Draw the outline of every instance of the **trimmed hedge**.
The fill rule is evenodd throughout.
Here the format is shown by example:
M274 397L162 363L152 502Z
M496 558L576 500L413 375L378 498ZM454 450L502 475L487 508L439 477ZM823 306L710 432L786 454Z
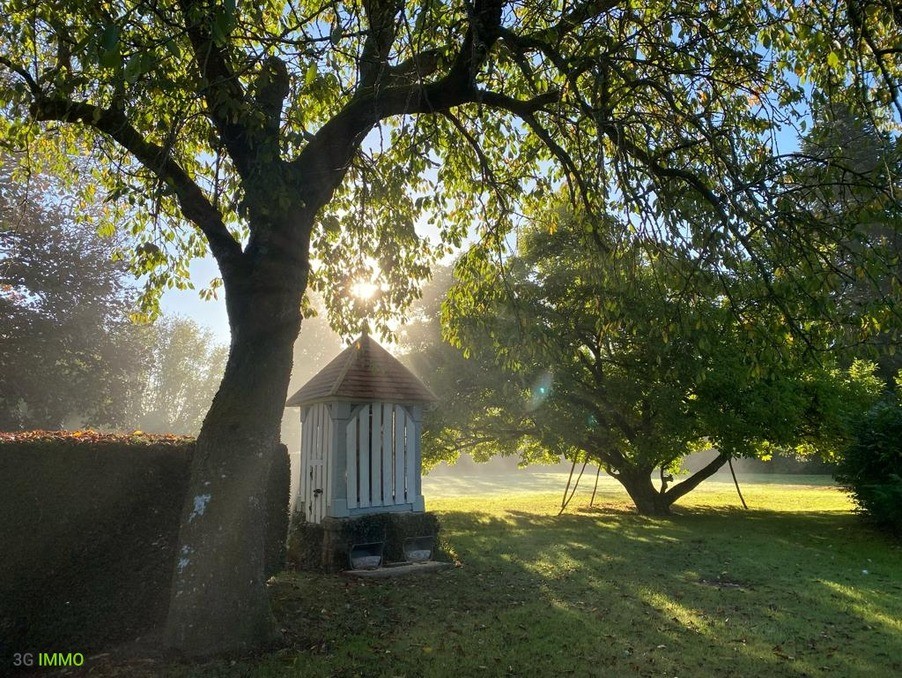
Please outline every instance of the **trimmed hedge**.
M62 650L85 653L138 637L163 620L167 607L179 525L194 447L193 440L174 436L104 435L84 431L71 433L51 432L0 433L0 476L4 486L0 498L0 540L4 556L0 561L0 655L7 656L10 652Z
M902 536L902 403L896 397L873 407L865 417L853 426L854 440L845 452L836 472L836 479L851 493L859 511L878 527Z

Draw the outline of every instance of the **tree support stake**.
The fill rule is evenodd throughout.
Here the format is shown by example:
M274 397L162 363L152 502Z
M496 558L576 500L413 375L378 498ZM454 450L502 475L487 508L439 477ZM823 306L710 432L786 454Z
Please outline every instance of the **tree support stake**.
M748 507L741 492L735 472L732 463L732 459L731 457L728 459L728 463L733 480L742 505L745 510L748 510Z

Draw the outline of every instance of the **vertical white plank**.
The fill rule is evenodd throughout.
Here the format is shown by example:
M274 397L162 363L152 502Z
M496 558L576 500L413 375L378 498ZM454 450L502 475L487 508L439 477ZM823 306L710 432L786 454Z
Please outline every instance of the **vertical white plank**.
M372 406L371 435L371 471L370 475L371 497L371 506L379 506L383 505L381 481L382 481L382 455L381 451L382 435L382 409L381 404L375 402Z
M332 503L332 491L333 477L335 472L333 454L333 428L331 414L331 408L328 404L323 404L324 414L324 434L323 438L324 454L326 460L324 476L324 508Z
M413 419L405 412L404 443L404 452L406 479L405 493L408 501L413 502L415 499L416 489L416 480L415 457L414 446L416 442L414 438L415 425Z
M300 467L299 499L304 511L305 517L307 517L307 477L310 451L307 439L309 435L309 418L303 418L301 426L301 444Z
M371 414L371 405L366 405L361 410L359 415L360 421L358 448L360 463L358 480L360 501L359 507L369 507L371 503L370 485L371 469L370 412Z
M326 426L326 406L321 402L316 408L316 456L317 461L322 462L325 457L325 451L324 447L326 440L324 435Z
M393 452L392 448L393 426L392 419L393 405L384 402L381 407L382 411L381 461L381 482L383 497L383 505L391 505L395 503L392 491L392 479L394 471L393 462Z
M320 519L319 504L319 497L316 496L316 490L319 486L320 476L323 466L322 457L323 441L322 412L321 408L318 404L313 406L313 455L311 455L313 476L311 480L310 497L312 519L314 523L319 523Z
M401 406L395 406L394 411L394 439L393 444L395 471L394 488L394 504L400 504L406 503L404 484L405 473L404 444L405 411Z
M314 490L323 490L324 472L324 436L325 432L324 419L324 404L321 403L316 406L317 412L317 453ZM321 492L318 494L314 493L314 504L315 520L317 523L321 522L323 515L323 497Z
M316 489L324 490L325 474L325 462L324 458L325 446L325 404L319 404L319 442L319 458L317 466L317 480ZM317 515L317 523L321 522L324 515L324 497L321 491L315 498L316 511Z
M313 466L314 444L314 439L313 434L315 429L313 411L308 411L304 426L304 464L303 473L304 485L303 498L305 510L305 515L308 521L313 521L311 500L312 496L312 488L311 475Z
M358 448L358 437L359 415L350 420L347 426L346 436L347 452L347 504L349 508L354 508L358 507L358 465L359 461Z
M304 495L304 504L307 508L307 520L314 523L313 504L313 491L315 480L313 476L316 465L316 407L311 407L307 415L307 463L304 472L304 479L307 483Z

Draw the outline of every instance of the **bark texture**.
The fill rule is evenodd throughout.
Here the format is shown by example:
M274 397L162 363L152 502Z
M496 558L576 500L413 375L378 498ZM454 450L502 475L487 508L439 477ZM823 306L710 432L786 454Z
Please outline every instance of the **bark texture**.
M186 656L198 657L224 653L243 653L276 642L279 636L271 612L265 584L271 563L267 564L268 540L272 541L272 503L267 497L274 470L284 459L284 448L278 440L291 366L293 345L300 328L300 293L296 285L285 287L284 280L269 275L242 277L241 287L225 286L233 338L224 378L199 435L181 527L173 587L165 634L167 645Z
M633 501L639 514L644 515L669 515L672 501L668 499L667 494L660 493L651 480L652 469L643 469L637 471L631 470L622 472L615 477L623 486Z

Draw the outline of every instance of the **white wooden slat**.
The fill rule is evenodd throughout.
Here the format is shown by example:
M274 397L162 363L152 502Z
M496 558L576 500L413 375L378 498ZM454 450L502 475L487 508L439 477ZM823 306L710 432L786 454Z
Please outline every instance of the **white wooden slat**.
M328 406L324 403L320 404L321 418L321 429L320 442L322 462L321 473L321 483L317 486L323 490L320 496L320 507L321 515L325 516L325 509L327 486L328 479L327 468L330 456L329 452L327 423L328 421Z
M324 442L324 452L326 460L324 475L324 507L332 504L333 498L333 479L334 475L333 442L333 428L331 414L331 409L329 405L324 404L324 434L323 438Z
M322 490L323 486L324 454L324 431L323 412L324 408L323 404L317 404L316 409L317 420L316 431L316 448L317 452L316 456L313 495L314 511L314 522L319 523L323 516L323 500L321 492L317 495L317 490Z
M317 481L315 489L324 490L324 476L325 466L323 457L324 447L324 438L325 428L323 420L323 412L324 406L320 405L319 448L319 459L317 465ZM324 498L322 493L314 496L314 503L315 501L317 523L321 522L324 512Z
M317 511L319 520L317 522L321 521L325 512L326 500L324 494L326 490L326 452L327 448L326 443L326 407L325 403L320 403L319 410L319 456L320 460L319 467L319 481L316 485L317 489L322 490L316 500Z
M415 461L414 447L415 443L414 437L415 429L415 424L412 418L407 416L405 411L404 456L406 477L405 494L409 502L414 501L416 492Z
M306 426L302 419L300 434L301 441L298 462L299 473L297 506L302 507L306 499L305 485L306 463L306 458L307 454L305 444Z
M358 465L359 461L358 452L358 437L359 417L355 417L348 422L346 435L347 453L347 500L349 509L358 507Z
M371 503L372 506L383 506L381 481L382 479L382 471L381 467L382 461L381 447L382 437L382 406L378 403L374 403L372 407L370 457L371 461L370 473Z
M309 495L308 489L309 487L308 477L309 469L310 444L309 440L310 436L310 419L309 414L302 423L301 440L301 452L300 479L299 498L303 508L305 517L309 522L310 518L308 509Z
M322 462L324 458L324 441L323 437L324 433L324 423L323 418L324 408L324 404L317 404L317 461Z
M382 416L381 463L381 481L383 501L383 505L391 505L395 503L393 496L392 488L393 466L392 461L393 457L392 444L393 431L392 418L393 406L387 403L383 403L382 408Z
M405 413L403 407L395 406L395 419L393 448L395 468L394 489L395 493L394 500L394 504L401 504L406 503L406 498L404 488L405 469L404 462L404 439Z
M361 410L359 416L360 420L360 424L358 444L358 450L360 457L360 466L358 479L360 499L359 507L368 507L371 505L370 482L371 473L370 434L370 416L372 409L371 405L366 405Z
M326 474L326 462L328 447L327 412L327 404L321 403L319 407L320 411L320 455L321 459L320 470L320 480L318 486L322 491L318 498L318 506L320 521L324 517L325 511L325 495L327 479Z
M307 502L309 515L308 520L314 523L316 522L316 505L313 491L316 486L316 474L318 451L317 408L315 404L307 416L310 423L309 441L310 451L308 469L308 487Z

